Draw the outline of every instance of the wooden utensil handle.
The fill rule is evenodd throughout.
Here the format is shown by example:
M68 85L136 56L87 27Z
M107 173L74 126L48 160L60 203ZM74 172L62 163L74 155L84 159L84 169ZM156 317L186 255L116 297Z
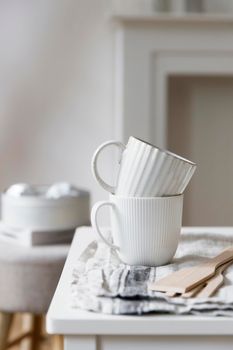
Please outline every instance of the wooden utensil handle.
M233 246L231 246L215 257L210 260L207 264L209 264L210 262L211 265L214 264L216 269L220 266L224 264L233 259Z
M222 265L218 268L215 275L206 282L206 286L195 296L198 298L204 298L212 296L219 288L224 282L224 278L223 273L233 262L231 261L229 261L229 262Z
M216 274L212 277L203 283L192 289L188 292L182 294L181 297L186 298L196 297L197 294L198 298L200 296L208 297L212 295L221 284L221 280L219 279L219 275L221 275L232 263L233 265L233 261L231 260L226 263L221 265L216 271ZM217 279L218 283L216 285L215 282Z

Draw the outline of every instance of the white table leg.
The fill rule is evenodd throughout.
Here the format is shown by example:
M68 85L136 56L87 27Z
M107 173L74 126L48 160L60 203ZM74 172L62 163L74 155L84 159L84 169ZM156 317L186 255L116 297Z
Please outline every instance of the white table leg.
M86 335L84 336L65 336L64 339L64 350L97 350L97 336L91 335Z

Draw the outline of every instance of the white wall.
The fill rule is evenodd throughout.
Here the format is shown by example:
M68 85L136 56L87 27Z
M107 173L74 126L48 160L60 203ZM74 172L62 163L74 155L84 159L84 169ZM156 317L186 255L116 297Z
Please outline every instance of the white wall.
M106 13L112 0L42 0L38 1L26 0L0 1L0 168L0 191L14 182L49 183L56 181L66 180L91 190L94 200L107 198L107 194L93 180L90 169L90 161L95 148L102 142L114 137L113 102L113 69L114 61L113 24ZM109 179L112 173L112 157L109 153L105 158L105 166L102 173Z
M90 162L93 151L100 143L113 137L113 25L106 15L107 5L104 0L59 0L23 1L14 0L0 2L0 164L0 190L12 183L26 181L32 183L48 183L61 180L66 180L91 190L94 201L108 196L96 184L92 178L90 170ZM104 174L110 177L111 157L108 154Z

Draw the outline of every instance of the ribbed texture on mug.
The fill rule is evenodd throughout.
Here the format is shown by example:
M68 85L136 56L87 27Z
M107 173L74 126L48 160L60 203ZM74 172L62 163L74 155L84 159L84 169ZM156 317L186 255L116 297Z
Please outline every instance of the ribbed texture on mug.
M190 180L196 168L194 164L160 150L132 137L130 137L126 150L123 153L117 184L116 195L139 197L147 197L182 194Z
M115 202L115 207L112 211L111 217L112 223L112 228L114 240L120 247L120 255L123 261L129 264L138 265L150 265L154 266L164 264L170 261L174 255L177 247L181 228L183 200L183 196L179 196L158 198L130 198L115 196L111 196L111 202Z

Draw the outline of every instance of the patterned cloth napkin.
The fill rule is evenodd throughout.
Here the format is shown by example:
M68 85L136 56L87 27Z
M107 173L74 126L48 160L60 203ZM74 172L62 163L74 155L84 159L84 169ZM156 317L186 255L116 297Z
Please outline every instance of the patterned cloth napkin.
M150 291L147 287L147 283L155 281L179 269L196 265L218 254L225 248L233 245L233 229L228 229L224 234L219 232L217 227L215 232L209 233L204 231L201 233L193 232L181 234L181 240L177 252L172 262L168 265L157 267L135 266L130 266L121 262L117 254L101 241L93 241L82 253L73 269L71 286L72 298L72 307L110 314L137 314L152 313L193 314L233 316L233 263L225 272L224 284L218 291L214 297L202 299L185 299L180 297L170 298L163 293Z

